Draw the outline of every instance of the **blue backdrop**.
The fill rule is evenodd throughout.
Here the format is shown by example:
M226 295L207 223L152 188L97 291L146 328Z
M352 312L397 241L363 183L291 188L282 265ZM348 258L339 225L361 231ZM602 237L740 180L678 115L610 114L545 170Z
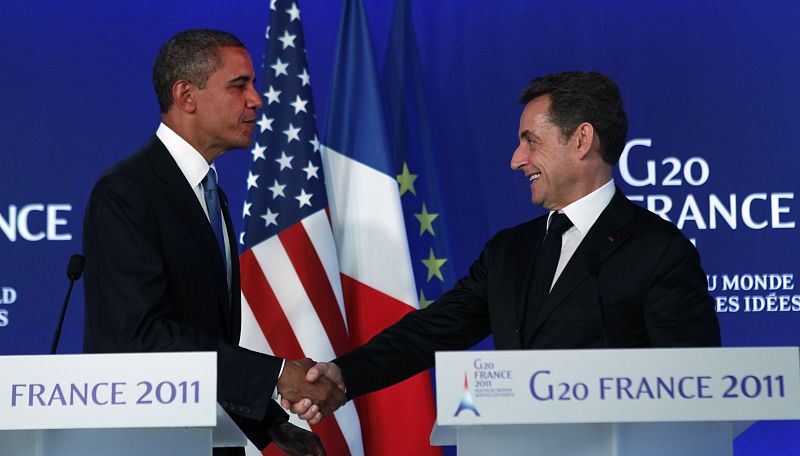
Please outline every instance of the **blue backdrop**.
M521 108L515 98L533 76L569 69L589 69L607 73L620 84L630 121L629 150L615 179L629 195L677 223L699 248L717 304L725 346L799 345L800 294L797 290L798 221L797 174L800 169L797 80L800 7L792 2L652 1L415 1L412 5L448 231L453 250L450 260L455 276L463 274L492 233L540 214L530 203L529 184L522 174L509 170ZM47 353L66 285L65 270L69 255L79 251L83 210L92 185L107 166L138 148L153 134L160 118L150 83L152 62L160 44L180 29L203 27L225 29L241 37L259 65L265 47L264 30L268 20L268 1L84 1L3 2L0 35L0 125L3 143L0 170L0 355ZM305 0L301 4L316 112L324 133L341 0ZM796 454L800 442L798 423L758 423L735 442L737 454ZM235 207L242 207L249 154L233 151L219 161L221 181ZM365 0L377 62L384 62L393 1ZM84 294L77 288L67 319L60 352L80 352Z

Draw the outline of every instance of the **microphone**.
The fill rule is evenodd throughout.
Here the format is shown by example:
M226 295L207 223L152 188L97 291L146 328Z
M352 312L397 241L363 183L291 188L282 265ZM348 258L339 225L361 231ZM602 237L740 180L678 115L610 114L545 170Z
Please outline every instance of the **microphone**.
M600 265L601 261L598 252L594 250L587 251L587 262L589 267L589 271L593 278L598 301L601 320L601 326L604 344L604 348L609 348L608 336L607 332L605 312L600 285L599 278Z
M55 354L56 352L66 312L69 299L75 282L81 277L85 264L85 260L83 256L79 254L71 255L67 268L67 277L70 281L69 285L63 305L51 348L50 355Z

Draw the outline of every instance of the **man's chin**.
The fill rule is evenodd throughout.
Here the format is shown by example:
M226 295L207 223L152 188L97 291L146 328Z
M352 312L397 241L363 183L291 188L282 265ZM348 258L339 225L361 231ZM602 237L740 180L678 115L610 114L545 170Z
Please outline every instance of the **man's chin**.
M239 149L246 150L250 149L253 143L253 139L252 137L248 137L237 142L232 149Z

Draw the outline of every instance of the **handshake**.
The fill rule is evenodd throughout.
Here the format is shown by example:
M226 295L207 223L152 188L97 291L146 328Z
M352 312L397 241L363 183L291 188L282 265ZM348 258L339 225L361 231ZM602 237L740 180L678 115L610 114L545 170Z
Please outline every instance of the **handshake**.
M277 390L281 397L281 405L312 425L331 415L346 401L345 392L345 386L340 369L336 364L323 362L317 363L308 358L291 361L287 360L277 383Z

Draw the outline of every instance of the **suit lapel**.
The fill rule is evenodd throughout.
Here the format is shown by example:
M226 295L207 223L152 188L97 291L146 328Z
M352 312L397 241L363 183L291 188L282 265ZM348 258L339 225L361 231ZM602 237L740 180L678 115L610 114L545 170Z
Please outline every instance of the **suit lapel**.
M527 308L536 256L542 243L545 234L547 222L547 215L541 217L533 224L532 229L523 232L523 238L519 240L514 248L518 250L518 254L511 256L513 264L508 265L514 276L509 283L518 283L520 287L512 287L512 291L515 295L513 301L515 305L514 313L515 319L513 323L517 326L513 329L519 330L518 334L522 334L523 325ZM520 347L522 347L522 337L519 341Z
M582 241L562 272L544 303L537 320L534 331L529 333L525 346L530 347L537 330L547 318L570 294L578 285L590 275L591 263L596 262L601 265L630 235L626 228L633 220L633 204L617 189L610 203L598 218ZM590 259L593 255L596 259Z
M201 206L194 191L190 187L180 169L161 141L154 137L146 150L155 174L164 182L163 192L166 197L196 244L199 252L207 258L205 262L212 270L212 275L218 279L219 296L228 304L227 281L227 274L225 266L225 261L222 257L215 235ZM227 321L231 316L227 305L223 305L221 310L223 318ZM227 218L226 223L231 226ZM236 251L231 249L232 255Z

